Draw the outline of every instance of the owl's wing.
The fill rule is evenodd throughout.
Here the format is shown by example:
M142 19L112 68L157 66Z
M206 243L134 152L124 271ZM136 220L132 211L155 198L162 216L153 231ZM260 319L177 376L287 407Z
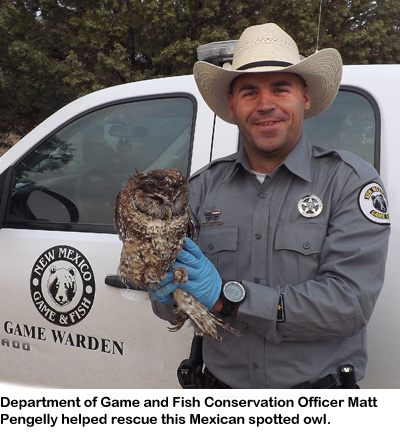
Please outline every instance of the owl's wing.
M197 235L196 230L191 212L190 213L190 209L188 212L188 216L187 235L186 233L187 237L188 237L195 242L196 242L197 238Z

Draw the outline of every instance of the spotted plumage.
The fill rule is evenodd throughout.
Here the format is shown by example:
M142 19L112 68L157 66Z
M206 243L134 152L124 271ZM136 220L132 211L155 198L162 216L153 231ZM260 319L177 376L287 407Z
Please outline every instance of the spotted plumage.
M118 274L124 283L130 282L143 289L150 288L154 289L161 280L165 278L166 272L172 270L176 257L184 245L186 236L194 240L196 235L189 207L189 192L188 183L184 175L177 169L152 170L146 174L138 173L129 179L127 186L118 194L115 207L114 224L117 232L123 243ZM178 287L173 294L176 305L176 325L170 330L179 330L189 317L205 335L217 340L222 340L217 331L217 324L230 331L234 331L231 327L219 319L204 306L192 296ZM187 281L187 271L183 268L176 268L174 272L174 284Z

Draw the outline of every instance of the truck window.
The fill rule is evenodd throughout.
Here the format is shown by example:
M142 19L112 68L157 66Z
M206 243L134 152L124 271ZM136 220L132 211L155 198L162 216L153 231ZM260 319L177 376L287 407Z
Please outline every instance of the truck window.
M358 89L349 89L342 87L331 106L322 115L304 122L304 131L312 144L336 150L344 150L352 152L365 160L371 164L379 171L379 162L380 120L379 109L373 98L363 91Z
M59 229L61 224L71 224L78 225L74 230L83 231L88 230L96 232L113 232L113 210L116 196L136 170L141 172L168 167L178 168L184 173L188 175L195 102L190 97L162 97L158 98L118 104L90 112L70 123L48 138L26 156L14 170L12 193L4 226L8 227L50 229Z

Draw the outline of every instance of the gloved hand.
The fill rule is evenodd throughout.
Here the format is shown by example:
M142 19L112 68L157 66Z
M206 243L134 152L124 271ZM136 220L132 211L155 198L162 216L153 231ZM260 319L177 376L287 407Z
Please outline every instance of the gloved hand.
M213 265L203 254L198 246L191 240L187 237L186 244L178 255L172 271L167 273L166 278L160 282L159 287L155 290L149 290L149 292L158 302L166 304L173 304L173 300L171 293L178 287L188 292L209 309L214 306L219 297L221 289L222 281L217 271ZM178 267L184 267L188 273L188 281L185 283L178 283L176 286L173 281L173 271Z
M214 306L219 297L221 289L222 281L217 271L213 265L203 254L198 246L191 240L187 237L186 244L177 257L175 262L174 269L178 267L184 267L188 273L188 281L185 283L179 283L178 286L193 296L210 310Z
M156 289L152 289L148 288L151 299L156 300L161 304L165 304L174 305L174 300L172 294L173 291L177 288L179 284L175 285L173 281L173 271L167 273L166 278L157 285Z

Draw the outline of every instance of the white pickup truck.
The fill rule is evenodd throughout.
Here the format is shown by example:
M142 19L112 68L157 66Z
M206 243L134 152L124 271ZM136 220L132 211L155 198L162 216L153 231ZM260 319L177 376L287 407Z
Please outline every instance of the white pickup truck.
M168 331L168 323L157 318L152 312L147 293L120 288L116 275L121 246L112 224L114 200L133 172L176 166L189 175L210 161L237 150L239 142L237 128L216 118L199 95L192 75L127 84L105 89L85 96L64 107L30 132L0 159L0 382L63 388L178 388L176 371L180 362L188 356L193 329L186 327L177 333ZM386 281L369 326L369 365L361 388L397 388L400 381L400 323L400 298L396 295L400 244L400 212L396 182L400 177L400 121L394 105L399 101L400 65L372 66L345 66L341 89L333 105L321 116L306 122L304 131L313 144L352 151L374 165L380 173L387 188L392 226Z

